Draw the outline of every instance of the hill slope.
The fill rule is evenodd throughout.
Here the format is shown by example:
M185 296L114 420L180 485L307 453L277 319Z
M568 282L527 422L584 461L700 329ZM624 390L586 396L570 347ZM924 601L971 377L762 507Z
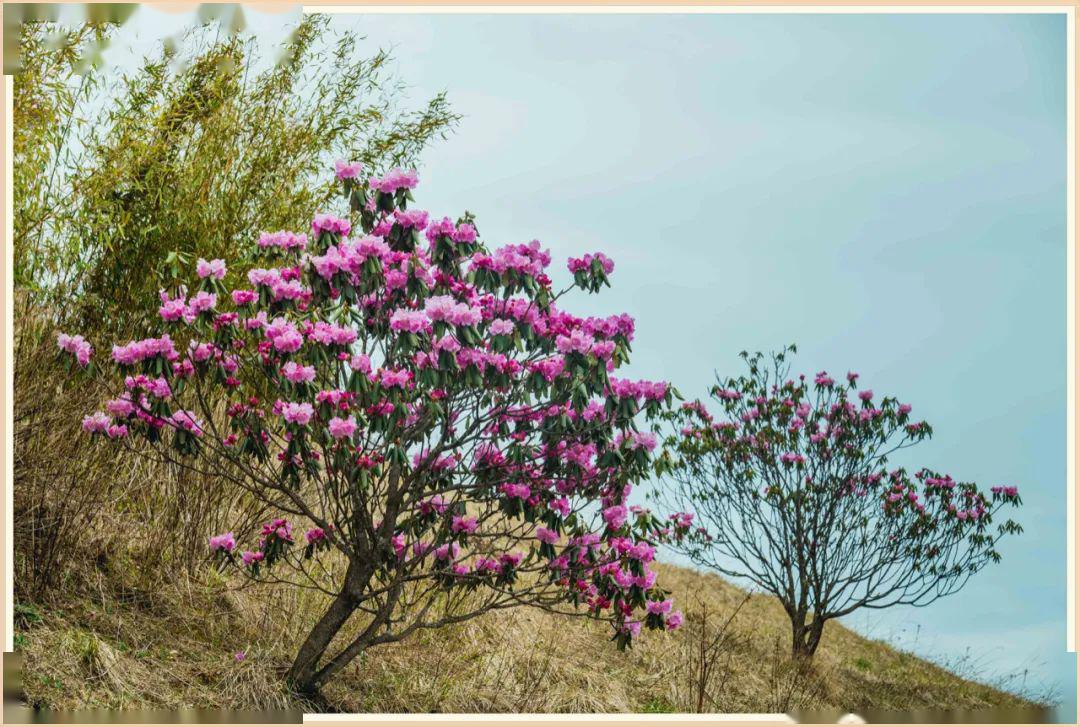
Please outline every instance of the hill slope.
M773 598L746 594L717 577L661 563L660 576L687 614L687 625L676 633L645 632L641 644L626 653L616 652L605 625L533 610L504 611L373 651L347 668L342 679L326 688L327 708L347 711L404 712L631 712L654 711L772 712L797 711L830 718L847 711L920 714L925 718L978 716L995 709L999 718L1038 719L1037 705L1018 696L962 678L925 661L830 622L812 666L802 669L787 660L789 633L784 614ZM65 604L18 604L16 646L24 658L24 690L29 705L67 710L93 708L152 708L303 709L280 689L280 678L303 626L317 615L318 599L294 591L260 588L235 591L216 583L175 580L146 590L125 585L124 569L112 562L94 576L68 588Z

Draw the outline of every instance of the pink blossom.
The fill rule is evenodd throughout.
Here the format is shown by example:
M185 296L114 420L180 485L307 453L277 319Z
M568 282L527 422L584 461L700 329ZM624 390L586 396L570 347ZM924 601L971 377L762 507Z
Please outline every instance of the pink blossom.
M331 418L328 423L328 430L332 437L339 439L351 438L356 429L357 425L354 417L350 416L346 418L336 417Z
M362 172L363 166L360 162L347 162L341 159L335 160L335 172L337 180L353 179L357 178Z
M598 252L594 254L587 254L580 258L569 258L567 265L569 272L574 273L588 271L594 261L599 261L602 271L607 275L611 275L614 269L614 262L602 253Z
M418 178L415 170L404 171L399 168L395 168L389 172L381 179L371 178L368 185L373 189L389 194L393 194L400 189L410 189L415 188L418 182Z
M110 417L103 412L96 412L86 416L82 419L82 429L88 433L105 433L111 422Z
M314 380L316 376L316 371L314 366L302 366L293 361L289 361L283 366L282 371L283 376L289 381L293 383L299 383L310 382Z
M390 316L390 326L392 330L405 332L418 333L429 333L431 330L431 323L426 314L422 311L417 311L403 308L399 308Z
M210 277L217 280L224 279L226 272L226 266L224 260L220 259L214 259L209 262L202 258L198 258L196 266L196 271L199 278L204 279Z
M671 611L673 603L670 599L662 601L648 601L646 604L646 611L651 614L662 615Z
M285 421L303 426L307 426L314 414L314 409L310 403L296 403L290 402L284 404L282 408L282 415Z
M218 299L215 294L204 291L199 291L188 301L188 312L192 315L197 315L214 308Z
M515 324L511 321L503 319L495 319L488 325L488 331L493 335L509 335L515 330Z
M349 234L351 229L351 225L349 221L329 214L322 213L317 215L313 218L312 225L312 230L313 234L317 235L321 232L329 232L344 236Z
M607 508L602 511L602 518L611 530L617 530L625 524L628 513L626 507L622 505L616 505Z
M349 361L349 365L352 370L364 374L370 374L372 371L372 366L369 357L365 354L354 354Z
M226 552L232 552L236 546L235 535L231 532L209 537L209 546L211 551L215 551L222 550Z
M559 537L557 533L545 527L541 526L536 529L536 538L546 544L553 545L557 542Z
M473 517L455 516L452 518L451 531L454 533L463 533L470 534L475 532L478 526L477 518Z
M91 345L80 335L70 336L60 332L57 336L58 346L63 350L75 356L77 361L80 366L85 368L89 363L93 350Z

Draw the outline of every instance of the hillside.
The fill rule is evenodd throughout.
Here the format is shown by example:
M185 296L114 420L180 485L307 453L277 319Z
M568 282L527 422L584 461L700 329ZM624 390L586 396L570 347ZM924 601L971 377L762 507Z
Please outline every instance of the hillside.
M687 626L672 634L648 632L640 645L625 653L616 652L605 626L532 610L504 611L374 651L348 668L343 679L326 689L327 708L345 711L406 712L665 712L670 711L797 712L831 719L848 710L882 717L918 711L922 719L986 717L992 709L998 721L1039 719L1038 705L1007 692L961 678L937 666L831 623L811 669L795 668L786 657L789 637L783 612L772 598L747 595L719 578L663 564L659 574L687 614ZM314 617L318 603L311 597L274 589L229 590L224 584L181 580L141 589L133 587L137 571L111 560L95 573L65 587L65 603L17 605L16 648L24 656L24 692L29 705L63 710L157 708L304 709L282 692L278 676L288 664L300 626ZM703 634L715 647L702 670Z

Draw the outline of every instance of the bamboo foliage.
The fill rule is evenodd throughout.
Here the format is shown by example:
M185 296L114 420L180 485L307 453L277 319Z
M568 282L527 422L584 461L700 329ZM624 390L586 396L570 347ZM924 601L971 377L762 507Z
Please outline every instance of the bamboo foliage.
M389 71L390 57L382 50L364 56L357 35L332 32L325 16L306 16L286 41L276 62L258 56L253 41L206 25L189 29L181 44L164 43L159 54L120 76L95 62L95 53L117 33L114 25L92 24L61 33L50 23L27 23L22 32L23 67L15 80L15 262L17 284L31 291L28 303L49 308L58 320L112 335L139 328L149 315L146 304L160 288L172 286L194 259L219 257L245 248L262 229L303 229L311 210L327 206L332 189L314 175L337 157L362 161L373 172L413 162L424 145L446 134L458 120L441 94L414 111L400 109L402 86Z

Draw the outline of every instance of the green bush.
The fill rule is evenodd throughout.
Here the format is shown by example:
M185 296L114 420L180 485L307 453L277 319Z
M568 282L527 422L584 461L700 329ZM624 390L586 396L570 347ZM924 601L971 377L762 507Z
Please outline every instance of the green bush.
M253 41L208 25L191 28L178 48L166 42L159 55L120 77L99 64L100 50L117 31L113 24L89 24L65 32L51 23L25 23L21 36L22 67L14 79L15 279L30 305L48 310L56 322L111 336L138 329L149 313L147 305L159 288L169 286L199 257L212 258L248 249L261 227L301 229L332 194L332 186L314 176L338 157L361 161L374 172L412 163L425 144L448 133L457 119L441 94L412 112L399 108L401 84L388 73L389 56L383 51L362 55L356 34L330 32L326 16L306 16L284 44L276 64L256 56Z

